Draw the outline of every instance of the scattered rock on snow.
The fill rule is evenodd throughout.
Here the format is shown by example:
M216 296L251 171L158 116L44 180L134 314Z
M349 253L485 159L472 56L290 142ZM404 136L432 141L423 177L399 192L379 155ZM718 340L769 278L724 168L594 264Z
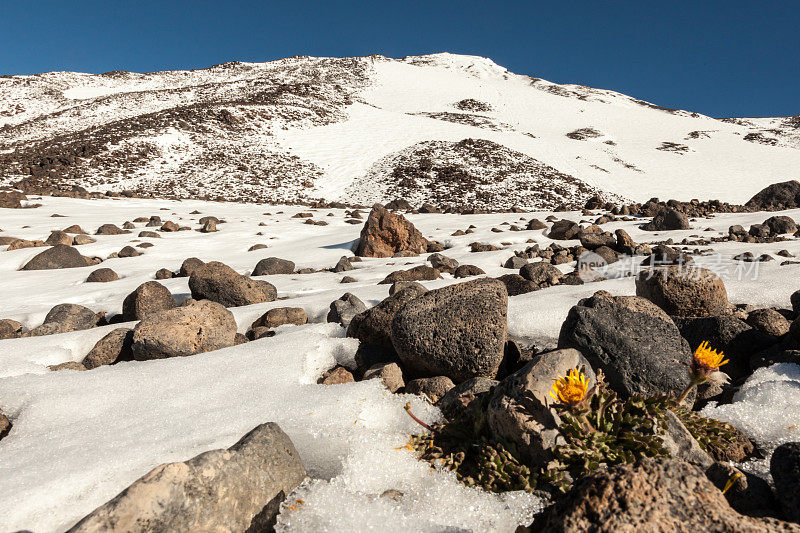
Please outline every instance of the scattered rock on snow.
M22 270L42 270L85 267L90 264L87 258L81 255L79 251L74 247L61 244L56 245L41 252L35 256L22 267Z
M110 501L96 509L70 529L70 533L105 531L113 532L180 531L270 531L274 525L282 500L304 480L306 471L292 442L277 424L270 422L256 427L230 448L205 452L185 462L163 464L150 471Z
M110 332L97 342L88 354L84 358L82 362L83 366L88 370L104 365L108 365L121 361L133 360L133 355L131 350L133 339L133 330L128 328L119 328Z
M410 251L418 254L426 253L428 242L410 221L401 215L393 213L376 203L372 209L362 230L355 254L362 257L391 257L396 253L402 251Z
M277 307L269 310L256 320L250 327L254 329L258 327L275 328L287 324L298 325L302 325L308 322L307 314L303 308L289 307Z
M273 301L277 298L277 291L273 285L265 281L252 279L236 272L230 267L220 262L212 261L196 268L189 278L189 286L193 298L197 300L206 299L219 303L227 307L233 307Z
M700 267L688 269L677 266L670 266L651 270L647 269L643 270L638 274L636 281L636 294L651 301L660 307L670 315L699 317L720 315L728 313L731 307L727 297L727 293L723 282L715 273Z
M334 322L339 324L346 328L349 326L354 316L366 311L366 305L357 297L351 293L345 293L344 295L330 304L330 310L327 316L327 322Z
M165 286L155 281L149 281L142 284L125 298L122 305L122 312L123 320L127 321L140 320L151 314L165 310L172 309L176 304L173 296Z
M291 261L275 257L269 257L260 260L256 265L253 271L252 275L257 276L281 274L292 274L295 269L295 264Z

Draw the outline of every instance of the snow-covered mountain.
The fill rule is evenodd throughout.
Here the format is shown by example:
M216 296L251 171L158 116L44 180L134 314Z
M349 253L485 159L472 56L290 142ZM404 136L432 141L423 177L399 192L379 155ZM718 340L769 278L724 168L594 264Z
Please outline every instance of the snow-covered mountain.
M545 210L563 203L574 207L597 193L609 199L643 201L655 196L685 200L714 198L739 204L770 183L797 178L800 165L800 118L717 119L690 112L668 109L611 91L575 85L559 85L537 78L514 74L484 58L446 53L395 59L378 56L345 59L296 57L265 63L228 63L201 70L149 73L111 72L97 75L66 72L0 77L0 186L21 181L60 186L78 184L90 190L128 190L165 197L291 202L319 199L366 203L404 197L414 204L500 209L516 206Z

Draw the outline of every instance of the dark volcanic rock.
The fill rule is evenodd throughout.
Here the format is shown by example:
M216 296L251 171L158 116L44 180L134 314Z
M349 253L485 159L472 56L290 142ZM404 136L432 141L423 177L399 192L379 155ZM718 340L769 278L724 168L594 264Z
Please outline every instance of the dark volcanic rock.
M306 472L299 455L290 439L277 424L270 422L256 427L230 448L208 451L182 463L169 463L158 466L136 481L113 499L96 509L70 529L70 533L98 532L197 531L272 531L281 503L305 478Z
M759 192L744 205L754 210L769 211L790 209L800 207L800 183L794 180L784 182L776 183L769 186Z
M524 278L532 282L540 288L543 288L552 285L557 284L563 274L558 268L547 262L528 263L520 269L520 275Z
M269 310L250 325L253 330L258 327L275 328L286 324L297 325L302 325L308 322L307 314L303 308L289 307L277 307Z
M456 268L453 275L455 279L476 276L485 274L485 271L478 267L474 265L461 265Z
M391 284L399 282L418 281L424 281L433 280L441 278L440 272L435 268L425 265L420 265L407 270L399 270L391 273L383 280L378 284Z
M576 222L564 219L554 222L547 236L551 239L556 240L570 240L579 238L581 231L580 227Z
M354 316L366 311L366 305L357 297L351 293L345 293L344 295L330 304L330 310L326 318L327 322L337 322L347 329Z
M613 297L605 293L597 293L590 298L582 300L570 310L566 320L562 326L558 343L559 348L576 348L587 358L593 367L602 369L611 387L624 396L635 394L651 395L669 393L680 394L689 384L687 366L691 360L689 348L672 319L662 310L647 300L637 297Z
M108 282L115 281L119 279L119 277L115 271L109 268L100 268L90 273L85 282Z
M671 266L662 268L642 270L636 278L636 294L653 302L669 314L679 316L715 316L728 313L730 308L724 283L717 275L707 269L701 268L686 269L679 266Z
M502 360L506 337L507 291L501 282L491 279L480 279L429 291L406 303L391 320L391 341L405 367L422 375L435 376L444 375L458 383L477 376L494 377Z
M33 329L30 333L31 336L38 336L62 333L89 329L97 326L99 320L102 316L83 306L75 304L60 304L53 307L46 316L42 325Z
M796 522L800 522L800 442L789 442L781 445L776 448L770 460L770 471L774 481L778 499L787 518Z
M690 228L688 218L684 213L671 208L666 208L661 211L647 224L641 228L648 231L685 230Z
M393 350L393 346L391 338L391 324L396 312L407 303L424 292L415 286L411 286L392 295L385 299L377 305L353 317L347 331L347 337L358 338L362 344L376 345Z

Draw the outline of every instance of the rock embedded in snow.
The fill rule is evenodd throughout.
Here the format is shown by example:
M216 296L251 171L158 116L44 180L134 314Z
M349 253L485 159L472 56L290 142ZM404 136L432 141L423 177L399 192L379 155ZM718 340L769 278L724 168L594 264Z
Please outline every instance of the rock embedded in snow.
M72 268L77 268L84 267L91 264L88 258L82 256L76 248L62 244L58 244L41 252L35 256L22 267L22 270L42 270Z
M99 321L102 317L89 308L76 304L65 304L55 305L48 313L45 318L43 324L30 331L30 336L40 336L89 329L97 326Z
M508 295L504 284L494 279L479 279L445 287L427 292L411 300L398 310L391 322L391 341L405 367L424 376L446 376L458 383L477 376L494 377L502 361L507 332L507 316Z
M256 265L253 271L252 275L257 276L281 274L292 274L295 269L295 263L288 260L275 257L269 257L260 260Z
M132 350L134 358L139 361L172 357L182 357L233 346L236 339L236 323L232 313L220 304L206 300L194 302L188 305L149 315L134 327Z
M308 320L307 314L303 308L289 307L277 307L269 310L252 323L251 328L265 327L270 329L289 324L294 325L299 325L306 324Z
M581 233L581 229L579 225L573 221L565 219L561 219L554 222L547 236L551 239L556 240L567 240L578 239Z
M787 518L795 522L800 522L800 442L788 442L777 447L773 453L770 462L770 471L772 475L778 499Z
M51 246L58 244L68 245L68 246L73 244L73 238L65 232L61 231L53 231L47 239L45 240L45 244Z
M378 283L379 285L386 284L392 284L400 282L405 282L428 281L441 278L440 272L435 268L425 265L420 265L407 270L399 270L391 273Z
M539 288L544 288L558 283L563 274L558 268L547 262L537 262L524 265L520 270L519 274L524 278L532 282Z
M98 228L95 233L97 235L116 235L127 234L131 231L124 230L113 224L107 223L109 224L104 224L99 227Z
M392 257L396 252L407 251L414 252L418 254L426 253L428 242L409 220L401 215L393 213L376 203L372 208L363 228L354 254L363 257Z
M109 268L100 268L90 273L85 282L108 282L115 281L119 279L119 277L115 271Z
M163 464L150 471L110 501L96 509L70 529L69 533L84 533L100 531L116 532L185 531L271 531L282 501L305 479L306 471L292 442L276 423L269 422L256 427L230 448L208 451L184 462Z
M394 350L391 335L391 324L396 312L406 304L424 292L415 286L411 286L388 297L375 306L353 317L347 331L347 337L358 338L361 343L380 346Z
M122 314L123 320L127 321L140 320L152 314L175 307L175 299L168 289L163 285L155 281L149 281L142 284L125 298L122 305Z
M346 328L350 325L353 317L367 310L366 305L358 297L351 293L346 293L335 301L331 302L329 311L326 318L327 322L334 322L339 324Z
M474 265L464 264L466 265L459 265L454 272L453 276L457 279L475 276L487 274L484 270Z
M354 378L351 372L343 366L337 366L329 371L318 380L318 384L329 385L334 385L355 382Z
M490 399L487 410L487 421L493 433L514 445L523 458L536 464L550 460L550 449L564 442L557 428L561 419L551 407L555 401L550 396L555 379L566 375L571 369L583 366L589 388L595 385L595 375L589 363L578 350L570 349L562 349L542 354L519 370L500 382Z
M10 421L7 416L0 412L0 439L6 436L10 430L12 426Z
M0 319L0 340L20 337L26 330L20 322L9 319Z
M206 263L198 258L194 257L189 258L185 259L182 263L178 273L178 277L190 277L195 270Z
M430 262L432 267L442 272L453 274L459 266L459 262L456 260L443 255L440 253L432 253L426 260Z
M696 317L716 316L729 313L730 308L724 283L721 278L709 270L699 267L689 269L678 266L669 266L661 268L641 270L636 279L636 294L651 301L660 307L670 315Z
M650 222L641 228L647 231L655 231L682 230L690 228L688 217L684 213L672 208L664 208L654 216Z
M767 533L776 531L800 532L800 525L785 522L772 518L753 518L737 513L699 467L674 459L645 459L635 463L610 467L577 481L566 496L537 516L530 528L535 531L562 532L593 531L746 531L754 533Z
M27 200L27 196L21 192L15 191L0 191L0 208L6 208L17 209L22 208L21 201Z
M189 286L193 298L197 300L206 299L219 303L227 307L234 307L272 301L277 298L276 288L271 284L265 281L252 279L246 276L239 274L230 267L220 262L212 261L196 268L189 278Z
M84 368L88 370L101 366L115 363L121 361L133 360L132 346L133 340L133 330L128 328L117 328L106 335L98 341L82 361Z
M690 384L687 366L692 359L687 342L681 336L675 323L663 310L644 298L627 296L614 297L606 293L597 293L591 297L580 301L571 308L565 321L562 325L558 343L559 348L576 348L588 359L593 368L602 370L611 388L625 397L635 394L650 396L660 394L679 394Z
M506 286L508 296L516 296L539 290L541 288L537 284L524 278L518 274L506 274L496 278Z
M785 216L772 216L764 221L763 225L768 227L771 235L778 235L797 232L798 228L795 222L791 217Z

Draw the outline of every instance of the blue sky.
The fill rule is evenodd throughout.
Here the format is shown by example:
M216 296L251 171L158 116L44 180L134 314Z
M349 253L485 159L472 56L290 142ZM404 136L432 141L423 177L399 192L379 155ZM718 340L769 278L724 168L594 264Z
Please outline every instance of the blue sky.
M722 1L547 1L363 2L341 1L316 2L192 1L0 0L0 74L30 74L53 70L100 72L111 70L150 71L183 68L200 68L229 60L264 61L294 55L356 56L377 53L393 57L443 51L487 56L516 73L528 74L561 83L575 83L620 91L664 106L687 109L715 116L778 116L800 114L800 0Z

